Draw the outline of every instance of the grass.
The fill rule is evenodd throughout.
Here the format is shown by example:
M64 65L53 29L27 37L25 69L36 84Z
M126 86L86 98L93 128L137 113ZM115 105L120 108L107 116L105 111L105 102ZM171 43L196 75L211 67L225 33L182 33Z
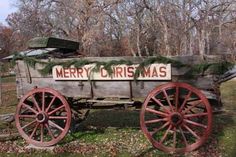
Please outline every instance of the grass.
M24 153L0 153L0 156L3 157L33 157L31 156L36 157L84 157L84 156L79 154L73 153L68 153L54 154L47 152L42 152L38 153L40 152L35 153L37 152L34 152L30 153L26 153L28 154Z
M10 76L6 76L1 78L2 80L1 79L2 83L15 83L16 79L14 75Z
M15 80L15 76L7 76L9 77L5 77L1 78L2 83L1 88L2 86L2 96L1 94L2 100L1 99L2 104L0 106L0 114L2 114L15 113L16 107L16 106L18 102L16 94L16 87ZM1 121L0 122L0 132L3 133L4 133L5 130L6 132L6 128L10 127L8 126L9 124L5 122ZM12 132L16 132L16 128L14 127L13 126ZM14 125L16 124L11 124Z
M219 136L219 145L218 147L222 149L222 153L224 157L235 157L236 155L236 103L235 105L236 99L236 82L234 79L223 84L222 85L221 87L222 97L224 107L227 111L227 112L221 115L217 115L215 118L215 125L218 125L222 130L219 132L215 134Z
M107 110L98 110L90 114L86 120L79 124L79 129L77 132L68 134L61 144L62 145L75 141L78 141L80 144L93 145L100 147L100 150L96 151L96 155L101 156L110 156L112 151L109 147L114 147L114 151L117 156L125 157L138 156L143 156L147 154L163 157L166 157L167 155L160 151L153 149L151 145L141 131L139 125L139 112L135 111Z
M2 103L0 107L0 114L10 113L14 113L16 109L16 106L18 102L16 94L16 91L15 76L7 76L9 77L5 77L1 78L2 83L1 88L2 86Z
M18 100L12 100L13 103L11 103L13 104L8 106L7 104L5 107L5 103L1 106L0 107L0 114L15 113L16 109L16 101Z

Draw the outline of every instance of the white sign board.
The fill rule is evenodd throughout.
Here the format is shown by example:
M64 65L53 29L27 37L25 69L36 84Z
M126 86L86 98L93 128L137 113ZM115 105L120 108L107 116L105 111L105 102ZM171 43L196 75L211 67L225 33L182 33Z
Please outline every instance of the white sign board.
M55 80L89 80L87 79L94 80L134 80L135 74L135 72L139 65L122 65L112 66L112 72L109 76L109 74L101 65L101 68L97 71L92 70L95 66L94 64L90 64L84 66L80 68L77 68L72 66L68 68L65 68L61 66L54 66L52 72L54 81ZM169 64L152 64L148 66L141 70L142 72L138 78L137 76L137 80L171 80L171 65Z

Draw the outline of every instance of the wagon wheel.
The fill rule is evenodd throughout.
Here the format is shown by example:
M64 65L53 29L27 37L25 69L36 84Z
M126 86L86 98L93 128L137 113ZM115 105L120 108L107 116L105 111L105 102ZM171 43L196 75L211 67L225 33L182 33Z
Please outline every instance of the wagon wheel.
M191 151L199 147L206 141L210 134L212 126L212 114L211 107L207 99L201 92L201 91L185 83L168 83L158 87L151 91L145 100L140 114L140 122L142 130L153 146L159 149L168 153L182 153Z
M20 134L27 142L36 146L44 147L53 145L57 143L65 136L68 131L70 127L71 119L71 111L69 106L65 98L58 92L52 89L48 88L36 88L27 93L20 101L17 107L15 118L16 122L16 126Z

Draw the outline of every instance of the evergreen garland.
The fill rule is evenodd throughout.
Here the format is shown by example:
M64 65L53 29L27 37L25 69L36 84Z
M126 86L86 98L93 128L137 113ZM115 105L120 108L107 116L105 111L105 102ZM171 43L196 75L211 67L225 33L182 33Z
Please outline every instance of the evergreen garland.
M86 65L91 64L95 64L95 65L91 72L98 72L101 67L103 67L107 72L109 76L111 76L113 72L112 67L115 66L124 64L127 65L131 65L135 64L131 61L122 59L123 60L112 60L107 62L91 61L84 59L75 59L64 61L60 61L58 62L49 60L48 62L39 60L39 59L34 58L20 55L14 55L13 60L12 58L12 63L15 64L16 60L22 60L31 67L35 69L35 65L38 64L44 65L43 69L39 69L38 71L39 71L41 75L45 76L52 73L52 70L54 66L59 65L64 66L62 67L67 68L73 65L76 68L80 68ZM144 71L144 68L151 65L155 63L172 64L173 67L179 68L183 67L190 66L190 69L186 75L191 78L192 77L196 75L203 75L206 71L210 70L210 72L216 75L220 75L231 69L232 69L235 64L230 62L224 61L217 63L207 63L205 62L200 64L196 64L192 66L190 65L186 65L180 62L166 57L161 56L157 56L155 57L149 57L143 60L139 65L135 71L134 76L135 81Z
M234 66L235 64L231 62L226 61L224 62L216 63L212 63L210 67L209 68L209 69L212 73L217 75L221 75L228 71L229 70L231 70Z
M190 69L184 76L187 78L191 79L195 78L199 75L204 76L206 72L209 74L218 75L222 75L226 72L230 70L234 67L235 63L230 62L226 61L219 61L221 62L214 63L210 63L204 62L200 64L190 65Z

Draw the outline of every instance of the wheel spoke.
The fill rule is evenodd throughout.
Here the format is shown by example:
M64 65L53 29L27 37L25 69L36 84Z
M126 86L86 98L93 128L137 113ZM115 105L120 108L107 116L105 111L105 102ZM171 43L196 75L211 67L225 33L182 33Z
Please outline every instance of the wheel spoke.
M159 128L158 129L154 129L154 131L149 133L152 135L152 136L157 133L157 132L161 130L170 124L169 123L168 120L166 123Z
M46 110L45 109L45 92L43 90L42 95L42 111Z
M145 124L158 123L158 122L167 121L169 119L165 118L162 118L164 119L157 119L145 121Z
M183 131L181 127L179 127L180 132L183 138L183 139L186 147L188 144L188 143L185 136Z
M186 102L188 102L188 103L199 100L199 98L192 98Z
M32 97L33 102L36 107L39 113L40 111L41 113L41 110L38 104L38 103L35 98L33 94L31 97Z
M64 130L64 129L55 123L50 120L49 121L49 125L54 127L58 129L63 132Z
M203 113L190 114L184 115L184 118L190 118L194 117L207 116L209 114L205 112Z
M173 147L176 148L176 128L174 128L173 132L174 130L173 135Z
M50 136L54 139L55 139L55 138L48 124L46 123L45 125L47 129Z
M190 97L192 93L193 92L189 91L184 100L180 108L179 107L179 111L180 113L183 109L187 101Z
M36 122L36 120L33 120L33 121L23 126L22 129L24 129L28 127Z
M36 118L36 115L19 115L19 118Z
M43 142L44 130L44 124L41 124L41 140L39 141Z
M66 116L49 116L49 119L61 119L65 120L69 118Z
M179 99L179 86L176 86L175 100L175 103L176 111L178 111L178 107Z
M167 136L172 126L170 124L168 128L165 132L165 133L160 141L160 143L163 143Z
M160 101L161 100L159 100L154 97L150 98L156 102L156 103L162 107L163 107L163 108L167 113L171 113L170 112Z
M193 108L203 102L201 101L203 100L199 100L199 101L193 104L191 104L191 106L185 110L184 109L183 114L187 113L189 110L193 109Z
M31 111L36 114L38 113L38 112L28 105L24 103L23 103L22 107L23 106Z
M195 122L190 120L184 119L184 121L195 126L198 126L206 129L207 127L208 126Z
M171 110L172 111L173 111L173 107L168 96L166 92L167 91L163 89L162 92L163 92L166 99L168 103Z
M31 140L32 138L36 132L37 129L39 125L39 123L37 123L34 129L33 130L33 131L30 136Z
M146 108L146 111L153 113L154 113L163 117L167 117L169 115L160 111L156 111L156 110L150 108Z
M47 114L50 115L56 112L65 107L66 106L62 105L52 111Z
M186 125L183 125L183 127L187 129L192 135L198 139L200 139L200 137L191 129Z
M49 110L56 98L56 96L53 96L53 97L50 103L46 109L45 113L46 112L50 111Z

